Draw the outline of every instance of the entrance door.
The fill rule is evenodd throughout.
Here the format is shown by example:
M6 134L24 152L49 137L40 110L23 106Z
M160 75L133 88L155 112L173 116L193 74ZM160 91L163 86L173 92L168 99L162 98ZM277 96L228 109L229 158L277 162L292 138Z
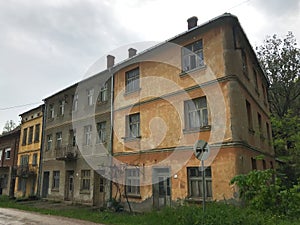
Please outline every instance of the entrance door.
M165 206L170 206L171 204L171 188L170 173L169 168L154 168L153 171L153 204L154 208L159 209Z
M99 172L95 172L94 189L94 205L98 207L103 207L105 203L105 193L106 179L102 176L97 173Z
M66 174L67 174L66 179L67 179L66 182L66 195L65 199L68 201L72 201L73 200L74 190L74 171L67 171Z
M43 177L43 182L42 193L42 197L45 198L46 198L48 194L49 184L49 172L44 172Z

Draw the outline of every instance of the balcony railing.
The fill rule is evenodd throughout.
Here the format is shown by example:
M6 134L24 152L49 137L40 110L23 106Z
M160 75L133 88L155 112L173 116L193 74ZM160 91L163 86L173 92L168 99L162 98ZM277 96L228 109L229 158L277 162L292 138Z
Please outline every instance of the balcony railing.
M77 146L73 146L67 145L69 146L63 146L55 150L56 158L58 160L62 160L69 161L76 160L78 155L78 148Z
M27 177L32 176L37 174L38 166L39 165L35 165L29 164L27 165L18 165L16 169L16 176L19 177Z

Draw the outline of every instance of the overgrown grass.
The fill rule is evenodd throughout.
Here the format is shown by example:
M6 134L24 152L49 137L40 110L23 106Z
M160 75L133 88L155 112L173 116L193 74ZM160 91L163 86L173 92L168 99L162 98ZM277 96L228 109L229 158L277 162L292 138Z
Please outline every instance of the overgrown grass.
M211 203L207 205L207 208L204 216L201 206L182 206L175 208L165 208L164 210L151 212L142 214L116 213L107 211L101 212L97 210L94 210L89 207L77 206L79 207L67 207L63 209L33 207L35 205L25 204L11 200L4 196L0 196L0 207L13 208L30 211L40 212L38 213L62 216L90 221L99 223L119 225L152 225L156 224L165 225L201 225L203 224L210 225L271 225L275 224L282 225L296 225L300 224L300 221L292 218L284 218L266 213L245 208L241 208L221 203Z

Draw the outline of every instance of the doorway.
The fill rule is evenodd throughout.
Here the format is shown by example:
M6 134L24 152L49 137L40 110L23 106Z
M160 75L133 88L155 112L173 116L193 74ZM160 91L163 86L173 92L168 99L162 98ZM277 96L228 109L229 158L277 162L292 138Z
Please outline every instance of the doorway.
M105 205L105 189L107 181L101 174L103 174L103 172L95 172L94 189L94 205L98 207L104 207Z
M170 206L171 204L171 186L170 173L170 169L168 168L154 168L152 177L153 181L153 207L156 209L160 209L166 206Z
M49 184L49 171L45 171L47 172L44 172L43 176L43 180L42 193L42 198L47 198L48 194Z
M65 200L70 201L74 200L73 199L74 193L74 172L73 170L71 171L66 171L67 176L66 177L66 191Z

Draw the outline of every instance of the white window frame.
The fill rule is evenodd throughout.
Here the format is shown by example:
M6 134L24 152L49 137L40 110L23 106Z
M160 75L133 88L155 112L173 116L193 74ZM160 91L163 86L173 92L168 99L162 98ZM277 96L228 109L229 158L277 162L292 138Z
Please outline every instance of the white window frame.
M49 118L52 119L54 118L54 106L55 105L51 104L49 106Z
M203 44L203 43L202 39L197 41L183 47L182 48L182 71L184 72L192 70L204 66Z
M5 160L10 160L11 158L11 148L7 148L4 150L5 154ZM9 151L9 155L8 153Z
M184 102L185 117L186 124L185 122L186 129L199 129L202 127L208 126L209 124L209 120L208 115L209 115L208 111L207 102L206 96L202 96L204 97L201 97L190 100Z
M75 94L73 98L73 107L72 109L75 113L78 109L78 94Z
M50 135L47 135L47 145L46 149L47 151L51 150L52 146L52 143L53 139L52 134L48 134Z
M92 89L94 88L90 89L87 91L88 105L91 106L94 104L93 98L94 96L94 89Z
M134 113L136 114L131 114L126 117L127 128L126 131L126 136L130 138L136 138L140 137L140 113ZM135 121L135 116L138 119L136 120Z
M59 114L60 116L64 115L65 109L65 100L61 100L60 102L59 109Z
M125 170L126 186L126 193L130 195L140 195L140 172L139 168L129 168Z
M56 147L55 145L56 149L61 149L62 147L62 132L57 132L56 135Z
M84 139L85 137L84 141L85 145L91 145L92 143L92 125L86 125L88 126L84 126Z

